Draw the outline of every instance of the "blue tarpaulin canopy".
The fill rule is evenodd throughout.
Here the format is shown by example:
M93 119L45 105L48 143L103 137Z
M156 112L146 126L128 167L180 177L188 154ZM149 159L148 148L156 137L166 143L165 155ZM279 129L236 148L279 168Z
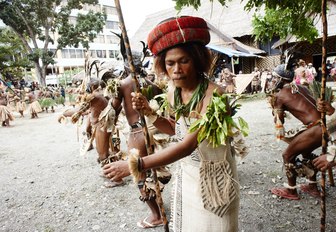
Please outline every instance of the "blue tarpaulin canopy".
M218 52L228 55L230 57L261 57L259 56L254 54L248 53L243 52L232 49L227 47L221 46L219 46L208 44L207 47Z

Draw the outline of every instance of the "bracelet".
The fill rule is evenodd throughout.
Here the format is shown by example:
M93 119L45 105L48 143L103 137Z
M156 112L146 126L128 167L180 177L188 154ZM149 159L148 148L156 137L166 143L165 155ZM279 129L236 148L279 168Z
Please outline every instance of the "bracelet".
M143 161L141 157L138 157L137 162L137 166L138 172L142 172L143 170Z
M327 153L326 156L326 160L329 162L333 162L334 161L336 156L334 155L336 154L333 155L329 153Z

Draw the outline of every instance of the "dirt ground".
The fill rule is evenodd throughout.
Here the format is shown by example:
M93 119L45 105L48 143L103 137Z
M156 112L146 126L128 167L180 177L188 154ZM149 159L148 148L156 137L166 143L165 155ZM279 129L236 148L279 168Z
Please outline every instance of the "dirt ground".
M148 213L147 206L138 200L138 192L132 181L131 177L126 178L126 185L111 189L103 187L104 179L100 177L101 169L96 161L97 155L95 150L90 151L84 156L79 155L79 144L77 136L83 130L75 125L69 124L65 125L57 123L57 118L67 107L56 107L56 113L41 113L38 119L29 119L27 112L25 118L19 118L17 114L10 128L0 127L0 207L0 231L34 231L38 232L69 231L144 231L136 226L136 222L146 217ZM275 141L273 120L270 109L265 99L244 102L239 114L249 123L251 132L246 142L250 150L249 155L243 160L238 163L238 167L241 189L241 206L239 220L239 231L244 232L320 231L320 201L304 193L300 193L301 201L292 201L275 197L268 190L275 186L281 186L286 181L282 165L281 152L287 144ZM331 187L327 180L327 196L326 231L336 231L336 198L335 187ZM169 218L170 192L173 180L167 185L163 194L164 206ZM163 231L163 227L146 231ZM296 124L295 120L289 120L288 125ZM174 165L170 165L171 170L174 171ZM304 183L304 178L298 181Z

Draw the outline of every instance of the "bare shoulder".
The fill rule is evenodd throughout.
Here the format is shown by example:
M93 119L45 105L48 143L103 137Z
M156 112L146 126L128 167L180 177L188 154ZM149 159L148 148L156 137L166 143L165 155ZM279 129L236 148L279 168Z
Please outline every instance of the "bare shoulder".
M222 94L226 93L225 92L224 88L221 86L211 81L209 81L209 87L208 85L207 96L209 93L211 97L212 95L212 94L216 89L217 93Z

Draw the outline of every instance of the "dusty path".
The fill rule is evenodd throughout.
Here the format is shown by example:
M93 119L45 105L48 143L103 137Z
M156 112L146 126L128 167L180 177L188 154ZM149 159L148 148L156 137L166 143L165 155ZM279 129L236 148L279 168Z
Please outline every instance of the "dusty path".
M30 120L27 114L25 119L18 118L12 123L13 127L9 128L0 128L0 207L0 231L39 231L43 232L62 231L144 231L136 227L136 222L146 216L148 212L146 205L138 200L138 193L130 177L126 179L126 185L112 189L102 187L104 179L100 177L101 170L96 161L97 156L94 150L89 152L86 156L79 156L79 144L77 140L77 129L75 125L62 125L57 122L57 116L67 107L58 107L55 114L42 113L38 119ZM270 109L264 99L251 102L244 102L239 114L243 116L249 123L251 130L247 143L250 148L250 153L238 166L241 189L240 231L250 232L261 231L319 231L320 217L320 206L318 200L306 194L301 194L301 201L280 200L270 194L269 189L274 186L281 186L285 182L280 153L286 144L275 142L273 123ZM336 200L335 187L330 187L328 182L327 191L327 231L336 231ZM167 186L163 196L168 216L171 182ZM163 231L162 227L146 231Z

